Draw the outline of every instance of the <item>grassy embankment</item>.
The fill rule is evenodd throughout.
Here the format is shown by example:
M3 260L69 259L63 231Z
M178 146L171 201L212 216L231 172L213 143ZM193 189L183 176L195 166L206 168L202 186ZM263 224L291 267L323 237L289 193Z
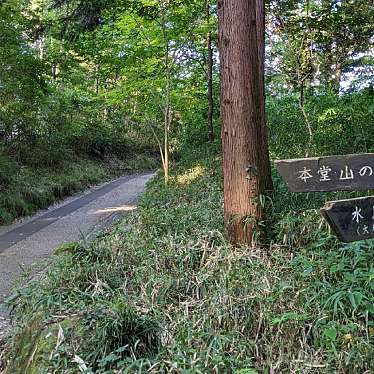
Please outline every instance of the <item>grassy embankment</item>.
M232 248L223 237L221 158L218 146L190 146L181 153L181 159L173 168L170 186L165 187L161 177L156 178L150 185L137 211L128 216L107 235L101 237L91 244L73 244L58 250L59 258L40 281L18 291L13 301L18 330L8 344L5 357L11 358L8 373L29 373L52 372L76 373L79 369L97 373L123 372L228 373L320 373L365 373L373 369L373 308L374 270L372 264L374 249L373 240L345 245L339 242L331 234L318 212L325 200L360 195L355 193L305 194L290 194L274 171L275 193L267 199L268 219L264 224L269 240L256 248ZM277 113L277 124L282 114Z
M128 368L130 373L152 368L152 371L228 372L246 368L291 372L364 372L372 365L373 351L369 341L373 335L373 326L369 316L374 312L370 300L372 294L373 270L370 265L374 247L372 242L342 245L331 236L317 211L319 204L310 196L293 202L281 184L277 183L279 199L273 202L274 212L278 218L272 224L273 239L262 248L231 248L222 235L222 195L219 157L211 154L202 159L200 151L174 169L171 186L165 189L161 178L157 178L150 186L138 212L128 217L108 235L87 246L73 245L62 251L60 258L41 281L22 290L15 301L19 325L24 331L13 340L13 360L9 372L40 372L40 367L77 373L80 357L94 372L104 372L114 368ZM289 211L287 202L300 205L300 209ZM304 204L314 208L304 210Z
M67 161L62 160L56 167L47 166L24 165L14 162L11 157L0 156L0 225L11 223L14 219L32 214L39 209L47 207L59 200L91 186L114 178L124 174L145 170L155 170L159 164L155 155L145 153L138 155L134 153L131 157L124 159L114 157L106 159L76 157Z

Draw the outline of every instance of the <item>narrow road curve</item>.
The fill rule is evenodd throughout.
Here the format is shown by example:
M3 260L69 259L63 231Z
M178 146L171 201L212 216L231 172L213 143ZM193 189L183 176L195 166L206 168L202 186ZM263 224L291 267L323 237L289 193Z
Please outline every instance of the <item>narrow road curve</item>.
M6 315L3 303L8 296L23 270L40 261L48 259L52 256L54 249L65 243L79 240L92 234L110 225L116 217L136 208L136 201L140 194L144 191L146 183L155 175L151 173L141 175L125 176L77 197L68 199L54 208L44 213L37 215L23 223L10 226L0 231L0 331L1 329L1 320Z

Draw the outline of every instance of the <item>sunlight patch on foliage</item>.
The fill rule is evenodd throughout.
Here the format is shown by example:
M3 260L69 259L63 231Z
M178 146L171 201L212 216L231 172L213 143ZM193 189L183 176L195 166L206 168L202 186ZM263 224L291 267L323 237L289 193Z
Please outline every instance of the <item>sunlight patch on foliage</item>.
M177 175L176 178L178 184L182 185L186 185L190 184L200 177L206 172L206 168L205 167L201 165L197 165L192 168L185 173L181 175Z

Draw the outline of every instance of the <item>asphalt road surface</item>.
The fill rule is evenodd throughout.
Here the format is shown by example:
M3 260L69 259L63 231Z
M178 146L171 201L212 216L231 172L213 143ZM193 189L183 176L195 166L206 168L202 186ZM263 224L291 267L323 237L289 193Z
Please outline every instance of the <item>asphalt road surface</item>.
M10 293L24 269L33 268L35 263L40 263L44 260L48 260L52 256L54 249L63 244L89 237L109 226L119 216L135 209L137 199L144 190L146 184L155 174L149 173L140 175L125 176L106 184L69 199L47 210L14 225L0 228L0 340L1 336L2 324L6 324L7 313L3 303Z

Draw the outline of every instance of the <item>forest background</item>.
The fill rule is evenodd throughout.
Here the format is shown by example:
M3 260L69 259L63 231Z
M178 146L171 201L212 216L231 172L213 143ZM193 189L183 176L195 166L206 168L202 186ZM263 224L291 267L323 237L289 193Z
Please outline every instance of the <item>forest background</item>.
M0 101L0 195L1 199L0 222L7 223L18 216L27 214L89 184L130 169L154 169L160 148L166 158L185 142L212 137L212 121L215 127L215 137L219 139L219 58L217 44L217 19L215 3L197 0L188 3L147 1L2 1L0 13L1 30ZM266 36L266 79L268 122L272 155L277 157L359 152L368 150L372 146L370 117L373 66L372 45L371 2L357 1L280 1L267 3Z

